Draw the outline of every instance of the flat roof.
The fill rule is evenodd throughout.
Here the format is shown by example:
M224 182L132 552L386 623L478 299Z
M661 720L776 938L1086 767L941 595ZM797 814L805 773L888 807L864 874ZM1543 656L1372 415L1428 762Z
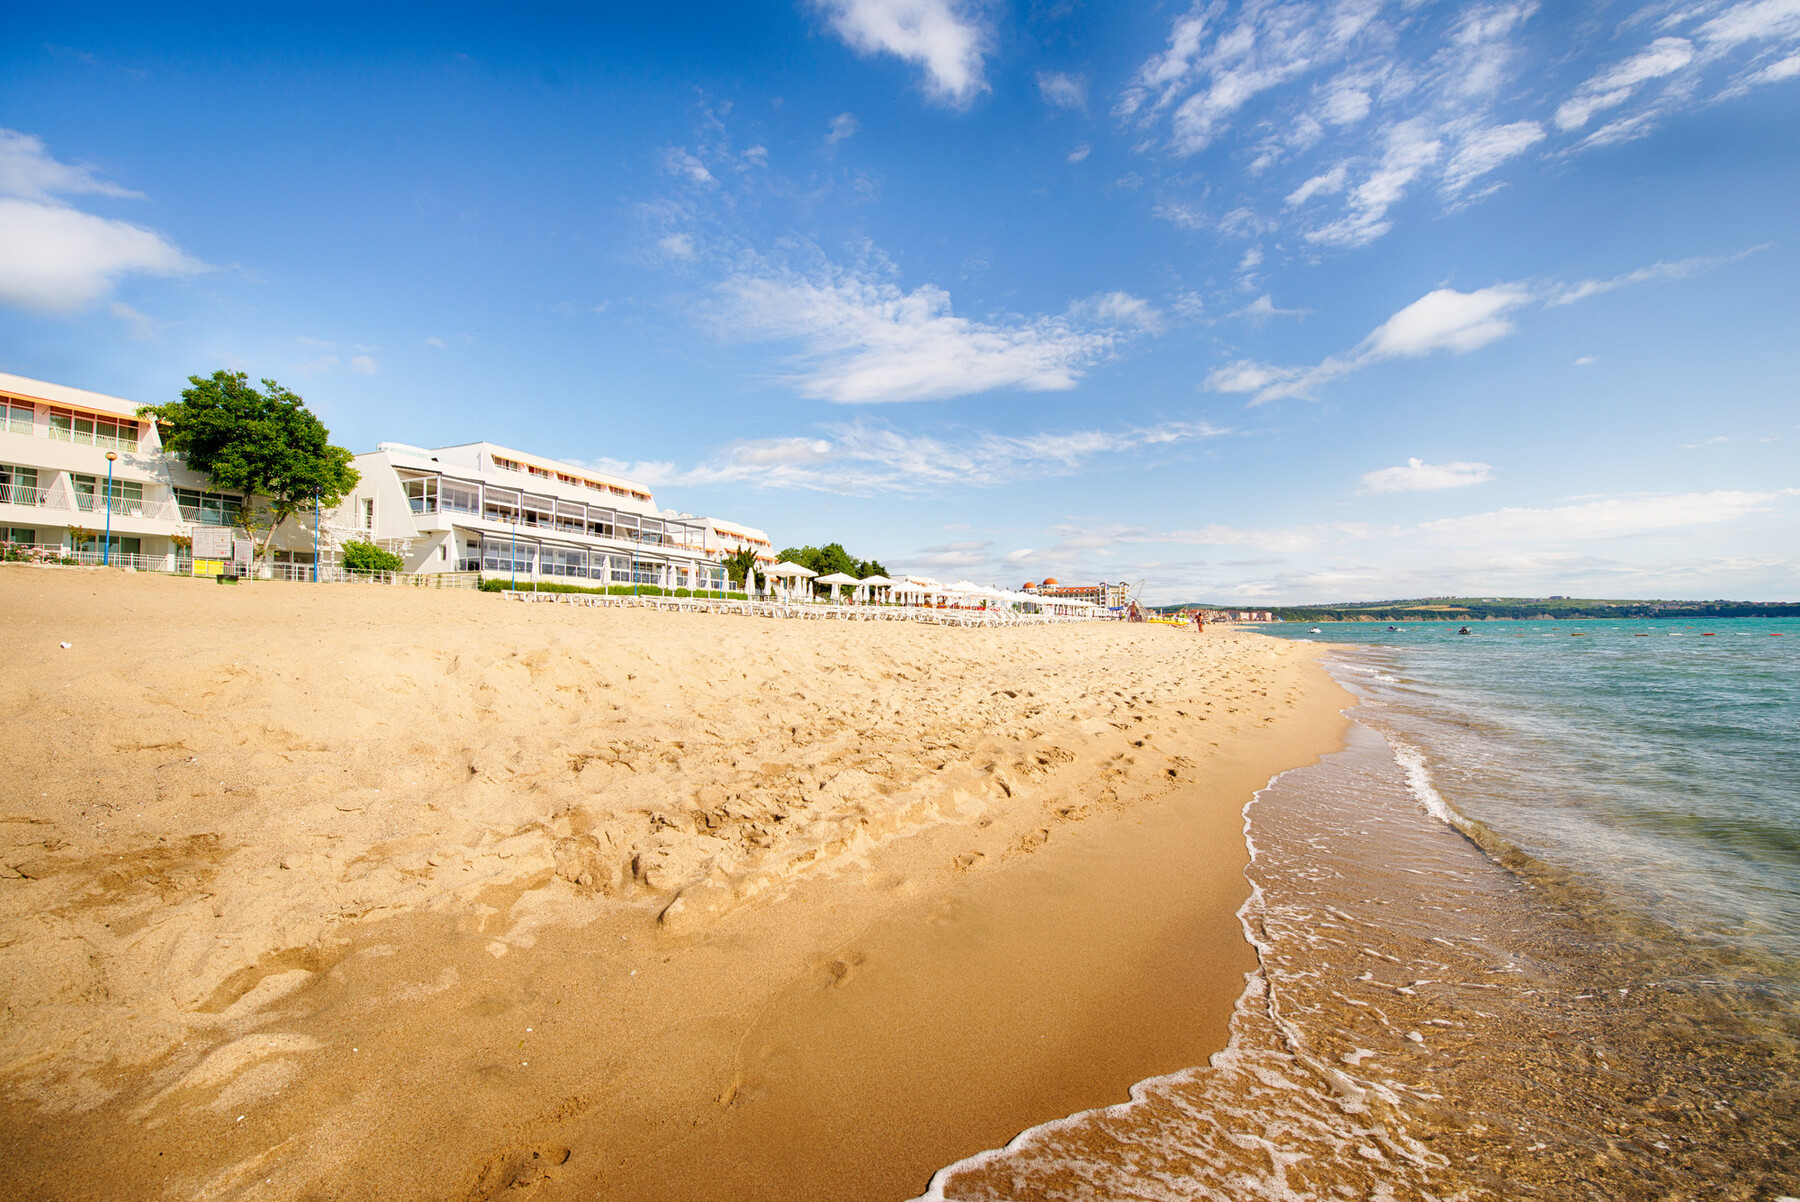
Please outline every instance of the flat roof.
M134 416L141 403L99 393L6 373L0 371L0 393L55 405L117 415Z

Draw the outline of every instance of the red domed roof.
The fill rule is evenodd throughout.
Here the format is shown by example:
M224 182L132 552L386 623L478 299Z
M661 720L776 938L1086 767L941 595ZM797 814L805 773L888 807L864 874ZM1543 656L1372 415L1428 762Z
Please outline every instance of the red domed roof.
M1044 578L1040 587L1047 587L1056 586L1059 582L1054 578Z
M1034 591L1038 586L1033 582L1027 581L1022 586L1022 591Z

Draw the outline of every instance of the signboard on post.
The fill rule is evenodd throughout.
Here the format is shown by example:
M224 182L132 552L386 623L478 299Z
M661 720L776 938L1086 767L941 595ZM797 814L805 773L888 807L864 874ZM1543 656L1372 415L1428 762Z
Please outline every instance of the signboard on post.
M192 536L192 574L196 577L216 577L225 573L226 563L234 558L234 542L232 529L221 527L195 527Z
M250 578L255 544L253 538L234 538L232 542L232 557L231 573L241 579Z

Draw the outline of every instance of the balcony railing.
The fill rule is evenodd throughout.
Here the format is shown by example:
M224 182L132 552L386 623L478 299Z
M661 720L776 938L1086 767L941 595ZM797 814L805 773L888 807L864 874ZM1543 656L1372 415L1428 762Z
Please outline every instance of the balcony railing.
M50 490L26 486L3 484L0 488L0 504L11 504L32 507L46 507L49 503Z

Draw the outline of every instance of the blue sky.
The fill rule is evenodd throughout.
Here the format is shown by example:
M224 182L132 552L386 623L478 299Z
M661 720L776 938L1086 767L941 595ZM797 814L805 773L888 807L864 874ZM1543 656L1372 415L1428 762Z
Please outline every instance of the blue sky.
M187 375L230 366L295 387L352 449L487 439L645 479L665 506L757 523L781 545L837 540L894 568L1013 585L1032 578L1146 579L1151 598L1275 603L1458 593L1790 599L1800 595L1800 0L1713 0L1668 4L1393 3L1125 4L935 0L798 0L761 5L337 8L39 6L9 15L0 72L0 369L153 402L173 398Z

